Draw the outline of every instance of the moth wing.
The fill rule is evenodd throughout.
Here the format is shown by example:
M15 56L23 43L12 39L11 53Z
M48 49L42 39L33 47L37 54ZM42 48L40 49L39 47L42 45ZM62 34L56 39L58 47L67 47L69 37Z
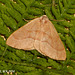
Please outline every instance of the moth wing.
M39 23L40 25L39 18L37 18L33 20L22 27L20 28L10 35L6 42L6 44L12 47L19 49L30 50L34 49L34 43L36 34L36 30L37 30L39 26L38 27Z
M41 25L42 23L41 32L40 46L40 51L45 55L51 58L58 60L65 60L66 58L66 52L63 44L56 30L53 25L48 19L46 20L44 19L45 22L43 23L42 21Z

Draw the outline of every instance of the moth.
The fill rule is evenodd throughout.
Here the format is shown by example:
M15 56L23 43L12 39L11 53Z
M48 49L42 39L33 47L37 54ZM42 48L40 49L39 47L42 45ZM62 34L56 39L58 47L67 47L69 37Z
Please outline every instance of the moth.
M35 49L42 54L56 60L65 60L66 58L66 52L63 44L54 26L51 22L46 15L44 15L38 18L36 18L32 20L28 23L17 30L10 35L6 42L6 44L14 48L26 50L31 50Z

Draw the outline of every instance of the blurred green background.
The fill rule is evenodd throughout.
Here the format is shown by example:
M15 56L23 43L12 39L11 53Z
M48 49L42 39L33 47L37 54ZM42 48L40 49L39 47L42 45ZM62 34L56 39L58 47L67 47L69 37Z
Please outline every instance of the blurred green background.
M75 75L75 0L0 0L0 75ZM42 55L38 52L35 50L31 51L27 51L15 49L10 47L6 45L6 41L10 34L19 28L24 25L29 21L37 17L39 17L43 15L47 15L48 17L54 25L56 29L57 30L60 37L64 44L66 51L67 57L65 61L58 61L54 60ZM11 71L9 74L10 69L11 70L13 70L14 72ZM4 72L7 71L9 72Z

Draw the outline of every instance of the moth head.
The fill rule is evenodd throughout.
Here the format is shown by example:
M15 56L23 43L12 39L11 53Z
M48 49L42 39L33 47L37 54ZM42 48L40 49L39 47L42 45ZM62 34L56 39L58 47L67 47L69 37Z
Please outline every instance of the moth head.
M44 23L48 23L46 22L49 20L47 16L45 15L44 15L40 17L40 21L44 24Z

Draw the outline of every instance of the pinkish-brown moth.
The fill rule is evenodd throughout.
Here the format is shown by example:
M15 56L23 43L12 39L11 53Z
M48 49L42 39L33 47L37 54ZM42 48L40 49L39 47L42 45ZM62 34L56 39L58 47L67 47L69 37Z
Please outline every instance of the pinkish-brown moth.
M57 60L65 60L66 58L66 52L63 44L54 26L51 22L47 17L48 16L44 15L39 18L36 18L20 28L10 35L6 42L6 44L10 46L18 49L31 50L35 49L42 54L49 57L54 59Z

